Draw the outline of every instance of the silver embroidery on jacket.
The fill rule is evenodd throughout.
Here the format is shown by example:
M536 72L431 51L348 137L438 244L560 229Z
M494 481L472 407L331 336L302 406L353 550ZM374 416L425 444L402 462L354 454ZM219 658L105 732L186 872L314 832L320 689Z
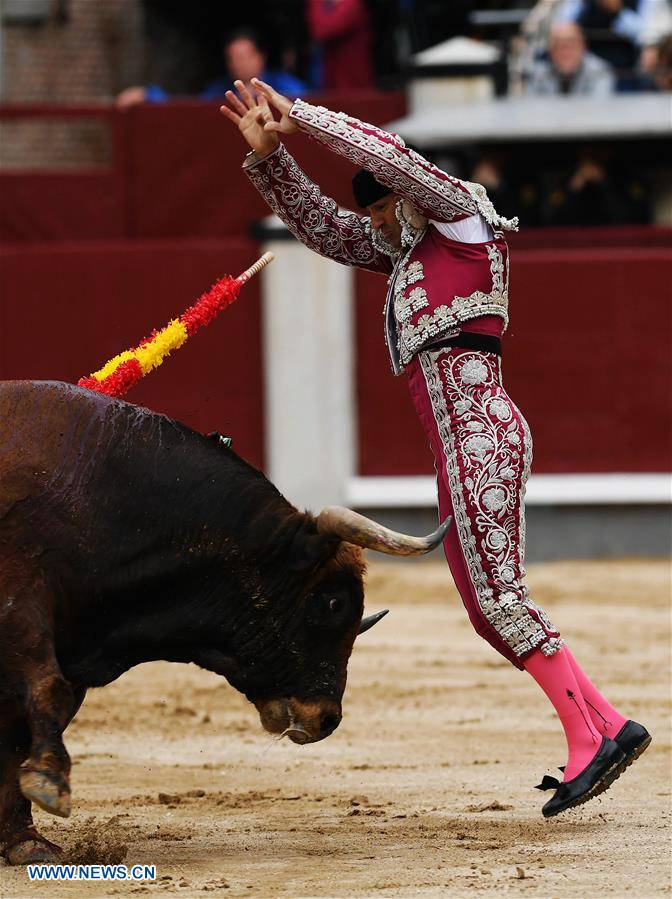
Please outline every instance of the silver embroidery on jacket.
M424 279L424 272L422 262L417 260L412 262L406 267L400 266L394 286L394 310L396 320L402 327L410 321L413 313L418 312L429 305L425 289L421 287L414 287L407 295L403 292L412 285Z
M511 402L500 385L499 360L490 355L465 351L439 352L423 351L419 355L446 460L448 480L457 531L476 597L484 617L517 656L523 656L538 648L548 656L555 652L564 644L547 616L529 597L527 590L521 583L524 545L516 540L522 509L522 491L529 467L529 454L524 427L520 427ZM453 410L452 423L449 408Z
M472 318L483 315L496 314L503 318L505 328L508 323L508 271L505 277L503 255L495 244L487 244L486 248L490 262L490 269L492 277L492 289L490 293L476 291L467 297L456 296L450 304L437 306L432 313L421 316L415 323L405 320L401 322L399 347L401 362L406 365L419 349L431 339L442 335L444 331Z
M449 221L479 212L494 229L518 230L518 219L507 220L497 214L482 185L463 181L438 169L413 150L407 150L401 138L341 113L331 111L321 106L315 106L299 99L293 104L290 114L291 118L318 140L351 161L371 171L377 179L414 204L418 210L440 221Z
M415 265L421 266L420 261L408 263L412 251L425 235L427 226L422 216L417 215L408 202L400 200L394 209L401 226L401 248L392 247L380 232L373 229L369 218L341 211L333 200L322 195L318 186L310 180L281 143L277 150L243 169L271 208L303 244L321 254L345 264L386 273L396 264L396 274L385 305L386 339L395 373L399 373L421 347L436 336L450 336L457 332L460 323L476 316L495 313L507 320L507 278L503 273L503 258L496 245L487 245L493 281L492 293L475 292L471 297L456 298L450 305L442 305L413 322L413 316L431 304L424 286L414 289L407 299L402 291L414 281ZM404 287L396 283L407 279ZM405 270L410 269L410 281Z
M508 272L504 275L504 263L502 253L495 244L487 244L486 248L490 262L490 270L492 278L492 290L488 293L478 290L466 297L456 296L453 301L451 309L456 316L471 314L478 308L478 314L489 314L494 312L503 316L507 325L508 321Z
M341 211L335 201L322 195L318 186L310 180L281 143L279 149L243 170L271 208L302 243L318 253L346 264L381 271L389 271L390 264L382 259L381 255L371 238L370 221L353 213Z
M388 288L383 313L385 328L385 338L389 353L393 372L398 375L403 369L400 357L400 343L399 324L396 317L395 309L396 283L398 278L405 278L408 285L407 268L411 268L410 283L414 283L424 278L424 271L420 262L415 265L409 262L413 249L423 238L427 229L427 223L421 219L414 223L409 219L414 217L406 201L399 200L395 206L395 215L400 224L400 247L396 250L395 267L388 281ZM416 301L422 301L423 297L416 295ZM381 232L373 232L377 237ZM381 240L385 239L380 234ZM411 215L407 217L409 210Z
M475 199L479 212L489 224L498 223L494 226L507 230L518 231L519 221L518 216L508 220L498 214L483 185L477 183L466 181L462 181Z
M460 189L458 180L446 176L439 193L437 178L423 169L410 155L400 155L398 149L403 143L395 144L388 139L383 141L353 125L345 114L332 112L323 107L309 105L298 99L292 108L292 117L300 124L306 125L311 135L357 165L365 167L380 181L396 192L401 193L421 209L430 208L435 216L450 222L456 217L475 214L478 209L470 193Z

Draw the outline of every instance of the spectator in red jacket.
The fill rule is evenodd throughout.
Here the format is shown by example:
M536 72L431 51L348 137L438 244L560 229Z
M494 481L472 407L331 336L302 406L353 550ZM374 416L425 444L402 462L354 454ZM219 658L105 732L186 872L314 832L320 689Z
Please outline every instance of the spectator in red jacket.
M308 20L311 36L321 45L323 69L323 87L328 90L370 88L374 86L374 80L371 53L372 32L369 13L364 0L308 0Z

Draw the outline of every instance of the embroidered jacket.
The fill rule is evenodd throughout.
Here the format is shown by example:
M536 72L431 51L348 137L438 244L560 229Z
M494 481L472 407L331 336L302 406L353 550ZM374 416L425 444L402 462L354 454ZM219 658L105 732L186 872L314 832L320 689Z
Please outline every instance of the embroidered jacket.
M385 309L386 337L393 369L397 373L427 344L456 331L464 321L493 313L508 322L508 249L501 230L517 228L517 220L504 220L496 212L483 186L451 177L405 146L402 139L351 117L297 100L289 114L300 128L336 152L372 172L375 177L403 199L408 222L398 210L402 224L402 249L389 248L372 229L369 218L343 211L309 179L283 145L261 160L253 156L244 164L245 171L270 206L301 242L311 249L338 262L390 275ZM487 243L470 244L445 238L431 222L452 223L480 213L495 234Z

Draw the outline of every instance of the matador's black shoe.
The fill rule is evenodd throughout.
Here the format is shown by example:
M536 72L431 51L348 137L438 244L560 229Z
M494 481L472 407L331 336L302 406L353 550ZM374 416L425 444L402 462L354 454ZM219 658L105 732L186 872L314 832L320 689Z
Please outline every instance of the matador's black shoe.
M613 739L625 755L625 759L621 764L619 773L621 773L639 757L648 747L653 739L645 727L632 720L628 720L618 733Z
M648 747L652 743L652 738L646 728L633 720L629 720L613 738L624 754L624 758L619 765L616 775L611 782L618 778ZM555 786L558 782L553 778L545 778L547 785L546 789L551 788L548 784ZM560 772L565 770L564 766L559 768Z
M622 764L626 758L625 754L614 740L603 737L601 745L593 759L583 771L571 780L561 783L556 778L545 776L537 788L542 790L555 789L555 795L542 807L542 813L545 818L552 817L568 809L581 805L607 790L623 769Z

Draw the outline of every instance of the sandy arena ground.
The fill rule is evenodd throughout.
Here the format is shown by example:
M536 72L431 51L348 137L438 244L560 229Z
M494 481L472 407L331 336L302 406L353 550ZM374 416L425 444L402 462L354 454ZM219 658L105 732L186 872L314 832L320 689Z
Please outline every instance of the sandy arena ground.
M671 828L670 731L670 570L667 562L622 562L531 565L529 579L533 594L547 608L592 676L626 712L647 725L655 737L650 750L600 799L550 821L543 821L539 808L548 796L532 787L564 760L564 740L559 722L531 679L516 671L473 634L442 563L371 565L367 610L390 605L391 615L360 641L350 665L343 724L323 743L302 748L264 735L253 707L219 679L194 667L153 664L136 669L105 689L91 692L65 739L73 759L73 816L65 822L37 812L43 833L65 846L70 861L156 863L159 877L155 883L29 883L25 870L0 865L1 897L102 897L141 893L241 897L583 897L659 896L670 892Z

